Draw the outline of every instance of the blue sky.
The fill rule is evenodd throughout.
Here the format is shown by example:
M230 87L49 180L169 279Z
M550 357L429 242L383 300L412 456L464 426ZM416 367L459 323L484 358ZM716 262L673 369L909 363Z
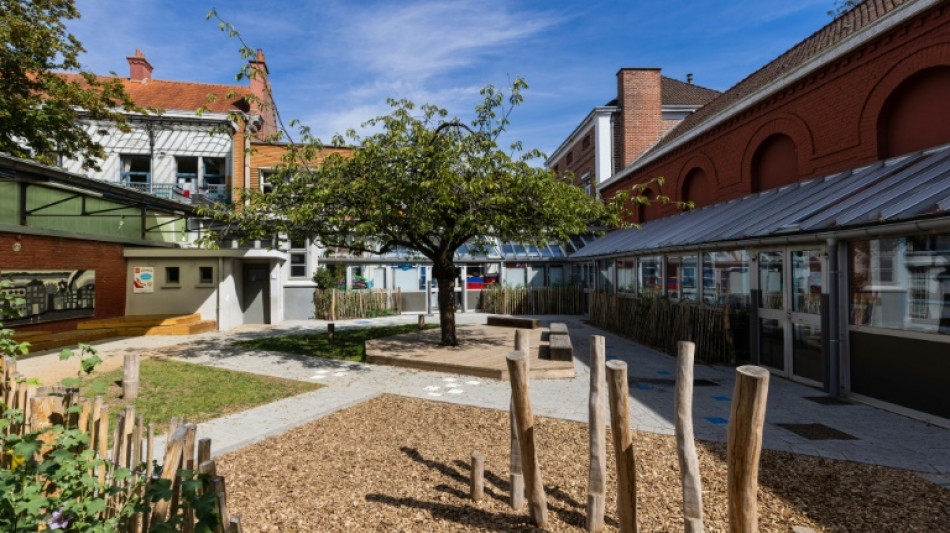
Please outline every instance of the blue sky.
M178 0L76 0L83 17L68 26L88 49L81 62L93 72L129 75L125 57L140 48L154 67L154 78L231 84L242 63L237 44L204 17L212 7L237 27L251 46L264 49L278 107L284 117L301 119L322 139L387 111L387 96L437 104L465 119L479 100L478 90L488 83L503 87L513 75L525 78L530 86L523 105L513 114L509 140L521 139L526 147L552 152L595 105L603 105L616 95L615 73L622 67L662 67L664 75L680 79L693 72L695 83L723 91L829 22L833 0L764 0L635 2L596 0L586 2L477 0L441 1L245 1L209 2Z

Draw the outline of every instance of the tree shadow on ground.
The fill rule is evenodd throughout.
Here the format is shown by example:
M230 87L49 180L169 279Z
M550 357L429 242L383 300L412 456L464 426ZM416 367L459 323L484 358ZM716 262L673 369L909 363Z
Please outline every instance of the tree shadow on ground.
M586 523L586 504L581 504L558 486L545 485L546 497L564 504L564 506L554 505L549 500L547 504L549 511L557 515L558 519L567 524L584 527ZM452 510L456 516L463 509L472 509L492 517L504 516L509 517L514 515L490 513L465 506L454 506L423 501L411 498L394 498L379 494L367 495L368 501L377 501L388 504L430 509L435 517L451 519ZM471 465L461 460L452 461L455 466L424 458L418 449L404 446L399 449L411 459L460 483L465 487L469 486ZM494 499L505 504L510 502L510 482L487 468L484 475L486 481L496 488L484 487L485 494ZM464 490L444 484L434 486L435 490L455 496L464 501L470 499L470 494ZM619 527L619 523L606 516L604 521L609 525ZM480 519L472 525L487 527ZM525 522L522 526L530 530L537 530ZM505 524L491 524L493 528ZM527 520L519 514L520 520ZM468 470L468 475L461 473ZM524 508L520 513L526 513Z

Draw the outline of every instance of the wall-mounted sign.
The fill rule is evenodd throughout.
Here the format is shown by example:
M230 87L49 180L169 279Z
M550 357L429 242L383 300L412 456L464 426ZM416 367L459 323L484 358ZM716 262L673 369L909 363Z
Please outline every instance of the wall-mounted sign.
M14 306L18 313L18 317L5 319L4 325L18 325L63 320L94 316L95 296L95 270L25 270L21 271L5 270L0 275L5 280L10 282L10 287L5 290L8 297L19 299L19 304Z
M154 290L154 267L134 267L133 276L133 293L152 293Z

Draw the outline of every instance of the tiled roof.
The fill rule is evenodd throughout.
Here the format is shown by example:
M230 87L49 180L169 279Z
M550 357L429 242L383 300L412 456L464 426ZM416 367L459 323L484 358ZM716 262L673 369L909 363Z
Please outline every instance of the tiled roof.
M127 78L116 78L104 76L97 76L102 81L117 79L121 81L126 91L137 105L144 107L152 107L167 110L184 110L193 111L203 107L212 112L248 111L249 107L243 96L249 94L249 88L243 86L173 81L150 79L146 81L134 81ZM78 74L62 74L67 78L78 79ZM217 97L209 100L209 94ZM233 92L233 96L227 96Z
M705 105L721 94L719 91L703 87L664 76L661 76L661 101L662 105Z
M642 155L639 160L675 141L680 136L706 122L739 101L802 65L807 61L834 47L847 37L858 31L906 3L906 0L866 0L859 5L840 16L763 67L753 73L683 120L647 152ZM664 93L663 103L667 104Z

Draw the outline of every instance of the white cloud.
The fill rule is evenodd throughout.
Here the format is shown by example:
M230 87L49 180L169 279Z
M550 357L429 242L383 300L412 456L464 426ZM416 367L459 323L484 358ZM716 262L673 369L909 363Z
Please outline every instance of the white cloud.
M513 11L506 3L469 0L449 2L431 0L409 4L376 5L370 8L346 10L336 32L346 45L346 52L355 63L387 78L423 80L465 66L541 33L562 22L565 18L551 13Z

